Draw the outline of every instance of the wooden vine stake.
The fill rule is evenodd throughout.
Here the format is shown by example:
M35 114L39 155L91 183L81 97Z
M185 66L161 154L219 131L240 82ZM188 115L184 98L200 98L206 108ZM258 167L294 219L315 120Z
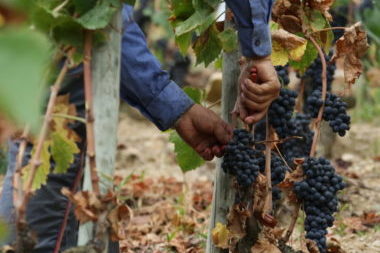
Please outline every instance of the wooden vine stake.
M232 177L224 172L221 167L222 160L219 158L215 176L212 207L206 251L208 253L223 253L227 251L215 246L212 239L212 231L216 226L217 223L227 224L227 217L230 207L233 206L236 192L233 187ZM222 119L231 124L234 124L234 116L230 114L234 108L237 95L237 85L240 72L239 61L241 53L237 50L230 52L224 52L223 57L223 70L222 93ZM250 248L252 241L247 239L248 240L244 240L238 245L240 253L246 253L250 252ZM225 28L229 28L233 27L231 21L226 17L225 24ZM250 231L254 231L254 235L257 231L256 227L246 229ZM254 222L249 225L255 226Z
M93 48L91 32L87 31L85 35L85 58L84 62L85 80L86 114L87 122L86 126L87 134L87 158L83 190L92 190L97 194L105 194L112 187L113 182L106 179L113 176L115 165L117 141L117 128L119 104L120 64L121 48L121 9L115 16L110 26L104 30L108 42L99 47ZM80 227L78 245L86 245L90 240L94 238L94 228L93 224L89 223ZM106 243L104 252L107 252L108 238L101 240Z

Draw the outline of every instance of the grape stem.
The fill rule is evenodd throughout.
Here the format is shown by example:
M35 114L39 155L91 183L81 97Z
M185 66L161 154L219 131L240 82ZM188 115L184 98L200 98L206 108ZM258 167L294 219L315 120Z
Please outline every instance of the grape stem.
M34 154L31 159L29 163L30 167L30 174L26 182L23 199L19 206L17 213L17 221L19 225L25 223L25 215L26 207L29 201L32 194L32 188L34 180L37 170L41 163L40 159L44 143L47 137L49 130L49 125L51 121L54 107L59 90L61 85L68 70L68 60L66 60L54 84L51 88L50 96L44 119L42 126L36 146ZM19 157L20 160L22 161L22 157ZM20 174L23 173L21 169Z
M61 246L66 229L70 211L72 208L72 203L71 201L67 201L67 203L60 229L58 233L57 239L53 253L59 253L61 248ZM80 167L75 178L75 180L71 188L71 192L75 193L78 189L82 180L84 167L84 161L85 159L84 152L82 152L80 160Z
M271 145L269 141L265 144L266 145L265 154L265 173L267 181L266 188L266 195L265 199L264 206L263 214L270 214L272 210L272 194L271 173ZM266 139L267 141L271 138L272 134L270 130L268 114L266 114Z
M347 28L345 27L328 27L330 28L326 28L315 31L312 31L310 34L322 32L326 31L339 30L344 30Z
M84 69L84 84L85 96L86 118L86 123L87 145L87 156L89 160L89 165L91 178L92 188L95 194L98 195L100 194L99 182L99 178L97 174L96 165L95 143L94 122L93 94L92 93L93 88L92 81L91 61L92 55L92 46L93 42L92 31L85 31L84 48L84 59L83 63Z
M320 133L320 130L323 113L325 105L324 106L327 92L327 66L325 56L321 48L312 36L309 36L309 39L317 49L322 65L322 71L321 75L322 79L322 96L321 98L323 102L319 110L317 118L315 121L314 129L314 133L313 140L309 157L314 157L316 152L317 145Z
M305 84L305 80L303 79L302 78L299 86L299 93L296 104L295 109L298 112L302 112L303 102L304 104L303 98L304 100Z

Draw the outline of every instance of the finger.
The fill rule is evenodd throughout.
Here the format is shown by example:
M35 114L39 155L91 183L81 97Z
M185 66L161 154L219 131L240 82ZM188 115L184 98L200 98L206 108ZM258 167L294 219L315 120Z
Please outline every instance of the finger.
M266 114L267 110L263 111L262 111L249 116L244 119L244 122L247 124L254 124L258 122L262 119L263 119Z
M270 102L261 103L257 103L250 100L251 99L246 98L244 94L242 94L242 98L241 99L245 107L249 109L251 111L262 111L264 110L269 106ZM247 116L249 116L248 114Z
M210 147L212 142L206 139L205 139L201 141L194 147L196 148L194 148L197 153L201 154Z
M200 154L204 160L211 161L213 159L214 155L213 155L211 150L209 149L211 148L208 148L206 149Z
M221 144L226 144L229 142L230 138L230 133L228 124L221 120L218 121L220 122L217 122L214 128L214 135L217 141Z
M222 158L222 152L220 147L216 145L215 144L212 148L212 152L215 156L220 158L221 156Z
M257 95L265 95L269 94L273 95L277 95L280 87L275 83L271 82L268 82L259 84L255 83L248 79L247 78L244 82L244 86L251 92Z
M249 99L254 102L258 103L262 103L273 100L273 96L272 94L268 95L257 95L251 92L243 85L242 88L242 92L244 93L245 97Z

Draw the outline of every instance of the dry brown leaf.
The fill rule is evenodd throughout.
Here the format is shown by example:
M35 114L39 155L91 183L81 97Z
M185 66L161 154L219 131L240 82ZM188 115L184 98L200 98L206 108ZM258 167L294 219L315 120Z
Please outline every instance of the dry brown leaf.
M330 253L346 253L346 251L342 249L340 244L338 240L336 238L332 237L331 237L328 242L327 247L327 252Z
M284 49L289 50L289 51L297 48L307 43L307 40L294 34L290 33L287 31L283 29L278 29L280 30L273 31L272 34L272 39L280 44Z
M110 223L111 227L111 240L116 241L124 239L128 238L127 237L127 228L129 224L132 217L132 211L127 205L123 204L123 205L116 206L115 208L110 211L107 218Z
M227 216L228 226L227 224L228 230L231 232L230 237L232 241L229 245L237 243L241 238L243 238L246 234L246 233L245 229L247 220L251 215L243 203L238 203L240 204L235 204L231 207L230 211Z
M308 0L309 6L313 9L315 9L321 11L324 16L330 21L332 21L332 17L330 13L329 12L330 8L335 1L336 0Z
M312 240L308 239L306 239L306 244L307 248L310 253L320 253L319 249L316 242Z
M362 64L360 59L365 55L369 46L367 40L367 35L361 23L359 22L346 29L344 34L336 43L336 51L333 59L342 58L344 65L344 69L345 81L349 84L354 84L357 79L358 79L362 72Z
M259 238L261 239L258 239L254 246L251 248L251 252L254 253L281 253L281 252L276 245L272 244L268 239L264 238Z
M377 214L373 212L369 212L367 213L363 213L363 215L361 217L362 224L368 226L372 226L380 223L380 215Z

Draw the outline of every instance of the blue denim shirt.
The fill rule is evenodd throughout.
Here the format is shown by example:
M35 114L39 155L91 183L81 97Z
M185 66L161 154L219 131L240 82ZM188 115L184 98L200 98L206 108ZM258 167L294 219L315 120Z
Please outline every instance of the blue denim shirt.
M157 126L161 130L165 130L173 126L177 119L187 110L193 105L193 101L187 96L177 84L170 80L169 74L162 69L158 61L151 53L147 46L145 36L133 19L133 7L128 5L124 5L123 12L123 27L122 46L121 67L120 94L121 98L133 106L139 109L140 112ZM238 28L238 32L243 54L245 56L249 57L270 55L271 49L271 43L268 22L270 16L271 0L227 0L227 3L234 13ZM84 105L80 99L84 97L76 93L83 93L81 86L76 85L72 85L65 90L71 93L71 100L78 105ZM82 68L79 68L71 73L81 76Z
M271 35L269 27L269 23L271 15L271 11L273 0L226 0L227 6L233 11L235 20L237 24L238 35L243 55L247 57L263 57L271 54Z

